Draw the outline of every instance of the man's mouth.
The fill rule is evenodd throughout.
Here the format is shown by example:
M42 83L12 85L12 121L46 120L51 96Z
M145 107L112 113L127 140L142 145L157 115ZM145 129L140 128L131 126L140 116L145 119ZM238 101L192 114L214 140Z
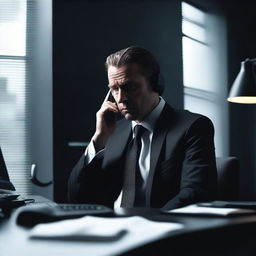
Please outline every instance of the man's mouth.
M130 108L126 106L127 107L121 107L120 110L122 112L126 112L130 110Z
M119 111L124 114L133 112L133 107L131 106L126 105L124 106L123 104L121 107L120 105Z
M129 112L130 111L126 108L123 108L121 111L122 114L125 114Z

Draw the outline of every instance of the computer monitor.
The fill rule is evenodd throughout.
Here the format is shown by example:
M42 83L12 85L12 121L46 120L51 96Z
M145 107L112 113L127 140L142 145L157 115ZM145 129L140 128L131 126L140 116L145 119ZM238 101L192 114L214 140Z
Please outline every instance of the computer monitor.
M15 188L11 181L10 181L7 168L5 162L1 149L1 146L0 149L0 189L9 190L15 190Z

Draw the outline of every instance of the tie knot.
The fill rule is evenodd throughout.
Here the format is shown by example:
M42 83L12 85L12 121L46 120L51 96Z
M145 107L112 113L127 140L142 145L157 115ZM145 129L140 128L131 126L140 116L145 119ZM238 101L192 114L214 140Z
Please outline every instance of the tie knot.
M135 138L140 138L142 135L146 130L146 128L141 125L136 125L134 128L134 132Z

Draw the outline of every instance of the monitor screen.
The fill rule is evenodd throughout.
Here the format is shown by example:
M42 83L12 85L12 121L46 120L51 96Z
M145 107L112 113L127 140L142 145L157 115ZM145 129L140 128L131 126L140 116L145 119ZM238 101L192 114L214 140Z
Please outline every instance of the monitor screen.
M6 165L4 159L1 149L0 147L0 189L12 190L16 190L15 189L9 178L9 177Z

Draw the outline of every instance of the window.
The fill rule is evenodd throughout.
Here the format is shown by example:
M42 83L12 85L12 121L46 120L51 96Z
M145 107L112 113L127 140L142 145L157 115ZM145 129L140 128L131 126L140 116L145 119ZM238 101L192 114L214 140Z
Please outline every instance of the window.
M228 109L226 99L225 99L227 84L226 72L225 29L225 23L221 17L217 17L207 12L193 6L185 2L182 2L182 17L183 69L184 99L184 108L194 112L200 113L210 118L213 122L215 129L215 140L216 156L228 155Z
M30 162L31 155L29 143L30 139L29 127L30 113L29 101L30 89L28 79L28 68L29 64L28 60L26 35L27 25L27 0L0 0L0 89L0 143L9 173L10 178L19 193L29 193L31 189L29 181L30 166Z

